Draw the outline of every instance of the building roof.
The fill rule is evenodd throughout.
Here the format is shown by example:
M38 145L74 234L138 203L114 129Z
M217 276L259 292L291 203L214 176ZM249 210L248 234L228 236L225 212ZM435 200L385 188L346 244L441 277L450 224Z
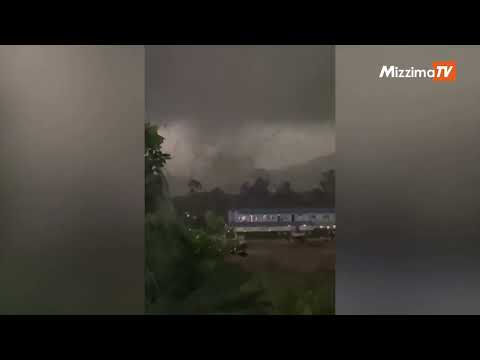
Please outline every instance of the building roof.
M245 208L241 209L231 209L231 211L235 211L239 213L248 214L292 214L292 213L296 214L311 213L335 213L335 209L329 208L262 208L258 209L250 208Z
M289 222L279 222L281 223L275 222L261 222L256 223L248 222L231 222L230 225L237 227L285 227L290 226L293 224ZM301 222L302 224L306 222Z

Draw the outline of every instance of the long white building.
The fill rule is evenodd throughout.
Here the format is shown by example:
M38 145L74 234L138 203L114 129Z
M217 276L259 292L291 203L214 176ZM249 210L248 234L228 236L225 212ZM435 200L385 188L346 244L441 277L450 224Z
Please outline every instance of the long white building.
M229 225L236 233L251 232L277 232L304 231L310 231L324 228L328 229L336 227L335 218L335 209L323 208L305 209L297 208L285 209L273 208L271 209L233 209L228 212L228 221Z

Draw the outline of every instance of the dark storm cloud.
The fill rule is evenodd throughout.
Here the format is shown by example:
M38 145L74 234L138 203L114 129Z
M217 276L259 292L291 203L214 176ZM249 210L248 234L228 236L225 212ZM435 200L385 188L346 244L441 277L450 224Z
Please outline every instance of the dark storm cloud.
M333 47L327 46L156 46L146 48L146 107L148 120L161 125L162 134L166 137L165 148L174 155L167 168L170 173L186 177L195 176L212 185L221 177L221 185L244 176L257 167L280 168L334 152L333 136L334 78ZM227 175L224 166L218 164L229 164L231 168Z
M213 130L251 121L258 121L277 124L282 122L293 123L332 123L333 83L333 49L328 46L158 46L147 48L147 112L150 118L166 120L179 118L196 119L190 125L199 127L214 126Z

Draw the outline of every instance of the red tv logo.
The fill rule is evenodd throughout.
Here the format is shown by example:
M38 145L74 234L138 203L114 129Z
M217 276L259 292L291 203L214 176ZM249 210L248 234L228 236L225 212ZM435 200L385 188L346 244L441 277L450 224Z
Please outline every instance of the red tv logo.
M401 67L393 65L383 65L380 71L379 78L410 79L430 79L436 82L451 82L456 80L456 61L432 61L432 67L426 68L417 68L413 66L407 67Z
M432 63L433 69L435 70L435 74L432 80L435 81L455 81L456 79L456 61L437 61Z

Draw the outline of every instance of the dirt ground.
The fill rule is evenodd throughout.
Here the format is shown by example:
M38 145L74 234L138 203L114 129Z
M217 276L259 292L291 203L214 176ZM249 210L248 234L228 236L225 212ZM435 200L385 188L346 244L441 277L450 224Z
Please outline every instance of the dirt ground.
M335 270L335 240L330 241L323 239L308 239L305 244L293 244L284 239L253 239L248 241L247 257L233 256L229 256L228 261L236 262L243 266L250 271L260 271L265 269L271 265L280 266L286 270L302 272L327 271L328 272Z

